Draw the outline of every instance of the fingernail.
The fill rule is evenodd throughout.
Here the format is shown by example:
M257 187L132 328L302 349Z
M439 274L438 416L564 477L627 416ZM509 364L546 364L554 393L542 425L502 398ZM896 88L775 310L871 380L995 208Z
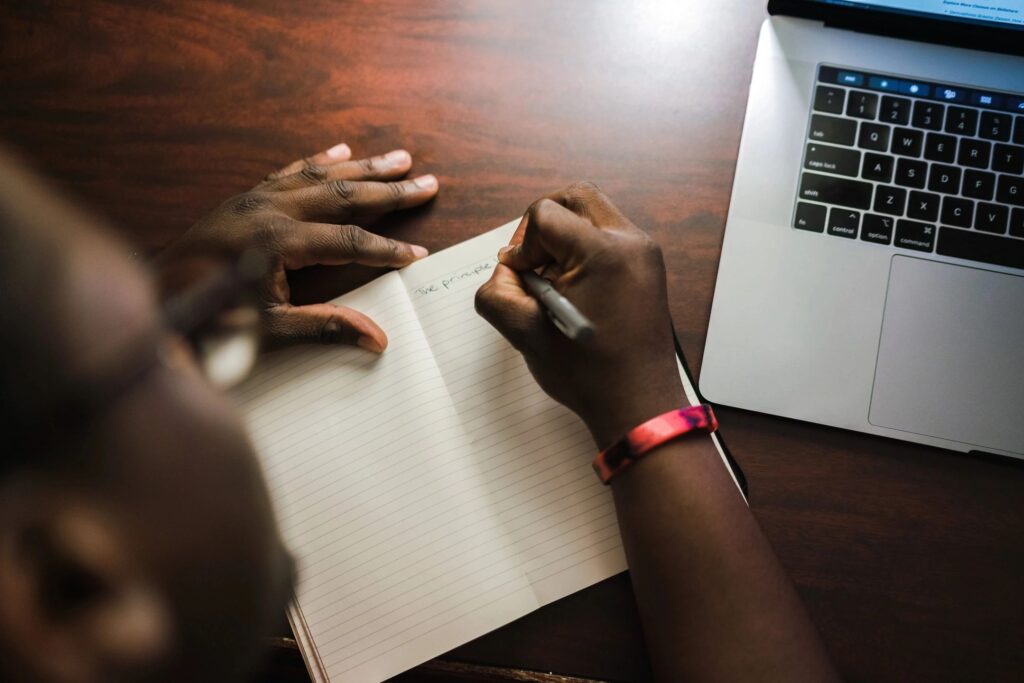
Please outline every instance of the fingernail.
M420 259L425 257L430 253L425 247L417 245L412 245L411 250L417 259Z
M392 165L398 166L407 164L411 162L411 156L407 150L395 150L387 153L384 158L387 162Z
M513 250L513 246L509 245L501 248L498 253L498 259L501 260L508 254Z
M348 145L344 143L341 143L331 148L326 151L327 156L334 158L347 158L351 155L351 151Z
M382 353L384 349L380 343L371 337L363 335L357 341L358 346L366 350L376 353Z
M434 175L424 175L414 179L413 182L416 186L422 189L436 189L438 186L438 181Z

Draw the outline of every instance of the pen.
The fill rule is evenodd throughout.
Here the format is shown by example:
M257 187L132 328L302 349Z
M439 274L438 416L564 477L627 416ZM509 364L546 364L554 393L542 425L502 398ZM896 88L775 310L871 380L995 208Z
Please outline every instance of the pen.
M549 281L532 271L524 271L519 273L523 280L527 290L541 302L556 327L571 340L579 342L587 342L594 336L593 324L569 301L557 291Z

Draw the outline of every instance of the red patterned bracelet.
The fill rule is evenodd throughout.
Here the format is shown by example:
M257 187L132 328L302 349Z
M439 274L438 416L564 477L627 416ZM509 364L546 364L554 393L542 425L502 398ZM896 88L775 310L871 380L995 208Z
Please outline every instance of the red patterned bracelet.
M717 430L718 424L711 407L707 403L671 411L656 417L633 429L613 445L598 454L593 463L593 468L603 483L608 485L613 477L633 464L651 450L669 441L691 432L711 433Z

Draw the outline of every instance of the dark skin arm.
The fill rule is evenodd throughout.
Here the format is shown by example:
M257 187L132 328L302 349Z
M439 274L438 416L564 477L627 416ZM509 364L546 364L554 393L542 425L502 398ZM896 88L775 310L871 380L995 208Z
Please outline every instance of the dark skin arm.
M611 482L619 522L653 667L659 680L786 680L813 681L838 679L820 639L794 589L708 437L692 435L659 447ZM588 426L599 449L607 447L633 427L686 403L676 365L661 252L649 237L630 223L596 187L583 183L534 203L524 218L512 246L503 251L493 277L477 294L477 309L522 352L537 381L553 397L574 410ZM585 347L572 344L554 328L536 301L525 292L516 270L539 269L596 324L596 338Z

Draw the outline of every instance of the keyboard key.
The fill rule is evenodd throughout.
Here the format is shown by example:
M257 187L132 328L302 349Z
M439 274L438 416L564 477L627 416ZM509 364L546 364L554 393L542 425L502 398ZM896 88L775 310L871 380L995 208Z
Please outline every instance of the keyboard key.
M999 172L1016 174L1020 174L1024 173L1024 147L1015 146L1003 144L996 144L993 152L992 169Z
M909 123L912 103L909 99L890 96L883 96L881 101L880 120L887 123L897 125L904 126Z
M971 167L984 169L988 168L991 155L991 143L979 140L964 138L960 140L958 159L958 164Z
M810 138L816 141L852 146L856 140L857 125L856 121L815 114L811 118Z
M928 164L924 162L904 158L900 158L897 163L895 177L896 184L903 186L922 189L925 187Z
M794 228L816 232L823 232L825 226L827 209L823 206L802 202L798 202L794 222Z
M862 210L869 208L871 204L872 190L872 184L865 182L845 179L804 172L802 178L800 189L800 198Z
M948 110L946 121L945 130L950 133L967 136L972 136L976 135L978 119L978 110L951 106Z
M899 247L921 251L931 252L934 246L935 226L908 220L898 220L895 239L895 245Z
M909 94L921 97L929 97L931 94L931 85L909 81L900 81L900 93Z
M972 226L974 207L974 203L969 200L956 197L948 197L943 198L941 218L941 222L949 225L968 228Z
M972 105L992 108L1000 108L1003 104L1003 96L992 93L973 92L968 100Z
M938 222L940 206L940 196L928 193L915 191L909 193L907 212L908 217L927 222Z
M828 234L854 239L857 237L860 220L860 213L846 209L836 208L832 208L829 212L829 217L827 230Z
M893 134L891 148L891 152L903 156L919 157L921 154L923 143L923 133L909 128L895 128Z
M890 134L890 128L885 125L870 123L861 123L860 132L858 142L859 147L870 150L883 152L888 150Z
M952 166L948 166L940 164L933 164L930 171L928 189L934 192L940 192L950 194L959 194L962 172L960 168Z
M1018 209L1016 208L1011 210L1009 226L1009 233L1017 237L1024 237L1024 209Z
M926 140L924 155L926 159L946 163L953 163L955 160L957 145L957 141L955 137L936 133L929 133Z
M937 86L934 95L935 98L941 100L949 102L966 102L966 92L964 89L947 86Z
M861 236L861 240L886 245L891 244L895 219L888 216L882 216L871 214L866 214L863 218Z
M807 145L805 160L805 167L809 169L856 177L860 169L861 153L855 150L811 143Z
M1024 268L1024 241L972 231L943 227L940 231L938 242L937 254L1014 268Z
M1009 210L1006 206L988 203L978 203L974 227L982 231L1002 234L1006 232L1009 214Z
M814 110L834 114L842 114L845 101L845 91L841 88L825 85L819 85L816 89L814 102L813 106Z
M1013 140L1014 143L1020 145L1024 145L1024 116L1015 116L1015 122Z
M982 112L980 120L980 126L978 134L981 138L999 141L1007 142L1011 139L1012 115L996 112Z
M861 91L850 91L849 94L846 112L848 116L863 119L874 120L877 114L879 101L879 96L875 94Z
M903 215L906 203L907 192L905 189L886 186L877 186L874 204L874 212L881 213L897 216Z
M892 180L894 164L894 157L871 153L865 153L863 163L861 174L862 178L879 182L888 183Z
M840 71L838 74L837 81L843 85L856 86L862 86L865 80L863 75L859 73L846 71Z
M1011 176L1001 175L998 179L996 197L996 201L1006 204L1011 204L1017 206L1024 206L1024 178L1015 178Z
M915 102L912 120L912 124L915 128L919 128L938 131L942 129L944 110L944 106L940 104L928 102L922 100Z
M962 195L975 199L991 200L995 190L996 178L995 174L983 171L971 170L967 170L964 174L962 189Z
M874 90L879 90L893 92L899 92L900 81L892 78L875 76L869 76L868 81L868 87Z

